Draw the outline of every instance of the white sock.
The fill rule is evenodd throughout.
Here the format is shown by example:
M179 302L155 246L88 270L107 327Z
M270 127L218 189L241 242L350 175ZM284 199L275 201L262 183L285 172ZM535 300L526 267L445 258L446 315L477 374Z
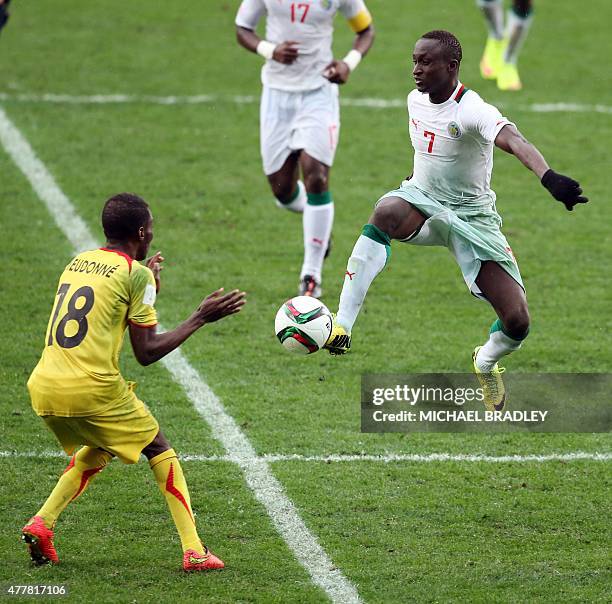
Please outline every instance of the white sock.
M508 336L501 331L501 324L498 319L493 325L492 330L487 341L480 349L476 357L476 364L480 371L486 372L490 372L498 361L503 357L520 348L522 344L522 340L516 340Z
M320 284L322 280L321 276L324 257L328 246L333 224L334 212L334 205L332 201L321 205L312 205L308 202L305 206L303 216L304 258L300 278L301 279L306 275L310 275Z
M477 0L477 3L485 17L489 34L489 37L499 40L503 39L503 7L502 0Z
M527 36L532 20L532 16L520 17L511 10L508 13L506 33L505 36L508 41L508 44L505 51L504 60L507 63L516 63L523 44Z
M305 187L302 181L298 179L297 184L297 192L296 196L293 200L288 203L284 204L276 198L276 203L277 207L298 213L303 213L307 200L307 196Z
M358 239L349 258L342 291L340 296L339 309L335 320L350 334L368 290L375 277L381 272L387 261L390 251L389 239L384 244L380 240L375 240L363 233ZM377 228L367 224L363 232L367 233L367 227ZM376 229L384 238L384 233Z

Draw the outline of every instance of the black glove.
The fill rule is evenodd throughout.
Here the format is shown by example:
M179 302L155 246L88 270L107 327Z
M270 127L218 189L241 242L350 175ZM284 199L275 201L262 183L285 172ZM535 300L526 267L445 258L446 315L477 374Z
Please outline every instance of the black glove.
M9 16L8 7L9 2L10 4L10 0L4 0L4 2L0 4L0 30L2 29L8 20Z
M552 169L548 169L541 178L541 183L551 194L555 199L563 203L568 211L572 211L575 205L579 203L588 203L588 198L581 196L582 190L578 182L564 175L556 173Z

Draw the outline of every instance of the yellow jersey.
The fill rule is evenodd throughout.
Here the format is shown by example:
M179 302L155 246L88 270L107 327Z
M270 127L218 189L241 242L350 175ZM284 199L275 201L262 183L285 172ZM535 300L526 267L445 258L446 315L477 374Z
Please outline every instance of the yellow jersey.
M81 253L71 260L61 275L45 338L45 347L41 357L28 382L33 408L38 415L76 416L95 415L111 407L124 403L131 396L130 387L121 375L118 366L120 352L128 322L144 329L158 324L155 309L156 287L152 271L121 252L102 248Z

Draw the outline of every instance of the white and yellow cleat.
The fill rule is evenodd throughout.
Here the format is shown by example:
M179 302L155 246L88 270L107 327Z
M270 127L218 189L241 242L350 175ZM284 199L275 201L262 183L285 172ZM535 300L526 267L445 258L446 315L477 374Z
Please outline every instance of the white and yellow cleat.
M493 80L497 79L499 71L503 61L503 55L507 42L504 40L499 40L489 37L487 40L484 52L480 62L480 71L481 75L484 79Z
M488 411L503 411L506 403L506 393L505 388L501 374L505 372L505 368L500 368L497 362L490 372L484 372L479 369L476 363L477 354L481 346L475 348L472 357L474 371L483 390L484 396L484 405Z
M351 335L341 326L336 321L336 316L332 314L332 329L330 335L323 347L328 350L331 355L341 355L349 352L351 344Z
M522 85L516 65L511 63L502 62L497 77L497 85L500 90L505 91L517 91L522 89Z

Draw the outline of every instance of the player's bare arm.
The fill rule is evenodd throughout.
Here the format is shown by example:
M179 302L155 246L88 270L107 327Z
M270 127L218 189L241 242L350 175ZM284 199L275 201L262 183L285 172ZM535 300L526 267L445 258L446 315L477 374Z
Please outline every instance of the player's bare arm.
M346 59L349 55L342 60L334 60L327 65L323 74L330 82L338 84L345 84L348 80L352 69ZM370 25L356 34L352 50L359 54L360 58L366 55L373 43L375 35L374 26Z
M276 61L285 64L291 64L298 58L298 42L289 40L273 46L270 58ZM239 44L251 52L261 54L258 50L260 43L270 44L258 36L253 30L240 26L236 26L236 36Z
M540 180L549 167L545 159L535 146L530 143L519 131L515 126L508 124L501 129L495 140L495 145L506 152L516 156L525 166L536 174Z
M557 173L552 170L539 150L522 135L515 126L508 124L501 129L495 140L495 145L506 152L515 156L529 169L537 175L543 185L555 199L563 203L568 211L572 211L576 204L588 202L588 198L582 195L582 189L578 182L566 176Z
M235 289L225 295L222 288L213 292L205 298L189 318L173 330L160 334L156 332L156 327L140 327L130 323L129 326L130 338L135 356L139 363L146 366L157 361L178 347L188 338L205 324L214 322L231 315L240 312L246 301L246 293Z

